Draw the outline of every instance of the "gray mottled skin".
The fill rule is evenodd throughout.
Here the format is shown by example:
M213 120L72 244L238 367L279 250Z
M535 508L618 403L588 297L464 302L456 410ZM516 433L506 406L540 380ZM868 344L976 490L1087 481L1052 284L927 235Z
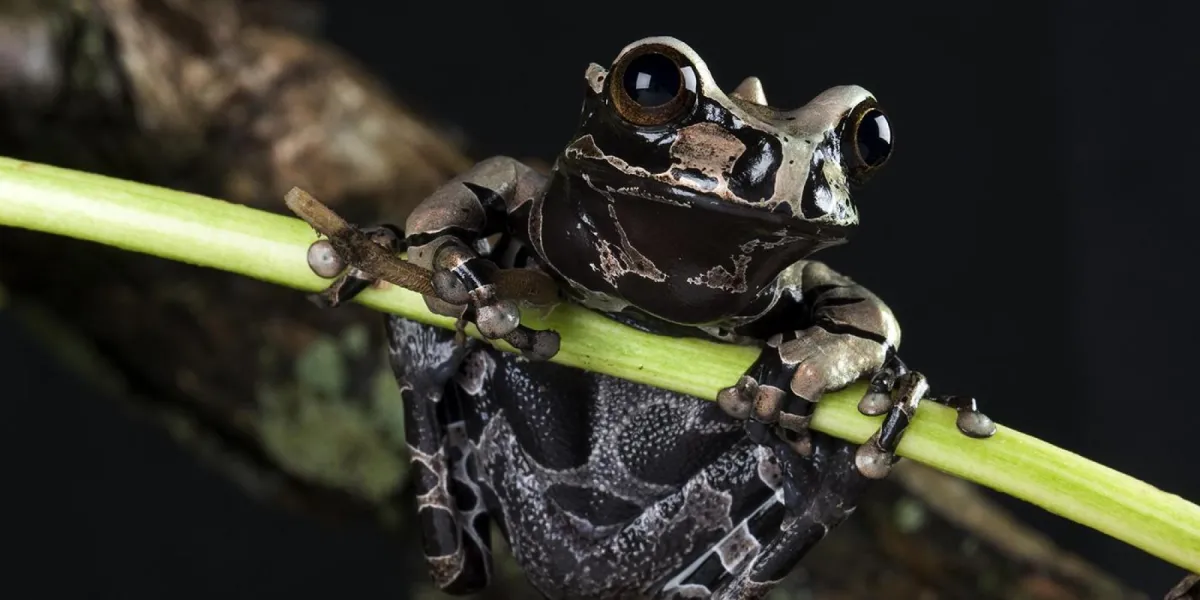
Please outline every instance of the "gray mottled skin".
M587 88L579 129L546 177L511 158L491 157L438 190L411 214L404 228L409 261L432 271L435 294L424 299L432 311L474 322L486 338L506 340L526 356L504 353L478 342L456 343L454 333L393 317L387 319L392 362L403 396L427 563L438 587L451 593L468 593L486 586L491 576L490 522L498 525L533 584L548 598L762 598L833 527L846 518L871 479L886 476L897 443L927 385L895 357L901 330L888 307L868 290L807 256L842 241L859 216L848 191L888 159L891 129L869 92L853 85L832 88L795 111L768 107L760 82L752 78L726 96L698 55L679 40L658 37L627 45L608 70L593 64L585 73ZM714 338L763 348L758 360L712 402L543 361L558 350L558 336L521 326L518 302L558 296L574 302L657 332ZM813 406L824 393L870 377L864 412L889 415L877 436L861 447L807 431ZM630 81L674 82L654 104Z
M548 363L531 361L475 343L460 349L449 332L398 318L388 318L393 361L407 401L443 405L445 446L462 448L457 459L442 466L436 494L421 495L421 509L452 512L459 546L449 554L428 557L438 582L449 583L473 567L464 556L487 557L486 544L472 524L484 510L501 524L513 553L534 585L549 598L759 598L771 589L776 578L756 579L755 562L791 548L779 542L791 532L819 537L853 510L819 491L825 484L853 471L853 448L827 438L818 441L842 470L837 476L785 447L755 444L746 437L743 423L726 415L715 403ZM803 490L813 493L786 515L784 479L804 483ZM440 390L426 386L428 368L443 370L448 363L458 365ZM440 494L458 488L472 490L466 503ZM414 461L422 463L431 459L414 447ZM697 572L707 562L720 568Z

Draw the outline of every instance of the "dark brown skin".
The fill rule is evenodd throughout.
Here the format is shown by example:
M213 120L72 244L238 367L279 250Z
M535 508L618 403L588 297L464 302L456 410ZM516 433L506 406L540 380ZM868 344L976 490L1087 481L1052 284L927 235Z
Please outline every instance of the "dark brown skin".
M73 12L67 1L0 2L0 20L11 23L20 4L26 32L44 26L55 47L64 46L63 31L114 33L116 46L58 61L87 67L88 77L73 79L68 98L32 129L28 116L52 110L34 78L0 80L0 93L12 117L0 123L0 153L205 193L281 213L283 193L298 184L357 222L403 221L408 209L440 183L473 162L383 92L353 64L333 55L300 30L312 27L291 7L307 3L275 0L173 2L182 12L145 10L162 2L100 2L106 11L92 17ZM5 230L0 237L0 252L23 259L0 261L0 279L17 300L9 307L34 327L46 314L105 354L92 353L86 372L94 377L98 365L115 369L116 380L95 377L97 383L165 427L171 423L182 448L224 473L250 467L261 501L325 518L358 520L411 513L401 499L404 480L375 467L407 461L400 447L383 442L384 419L371 411L370 373L384 368L376 313L350 306L334 311L315 310L300 294L252 281L64 239ZM967 489L952 512L975 511L1003 517L969 486L940 476L909 482L901 465L859 508L859 513L809 555L806 580L796 576L775 597L789 598L787 590L808 590L823 598L920 598L931 591L943 598L1140 598L1108 576L1041 541L1035 533L1014 528L993 536L983 527L944 519L946 512L905 490L940 492L946 484ZM323 444L319 431L293 420L279 419L278 407L310 402L300 391L325 385L321 378L296 379L296 366L329 354L338 357L348 373L365 374L324 402L326 415L340 415L348 423L375 422L329 450L357 457L354 478L315 472L294 460L265 433L267 424L284 427L310 444ZM152 58L160 73L178 73L182 64L208 65L216 82L227 84L266 55L289 58L279 80L293 69L321 69L327 74L300 86L243 88L223 111L190 103L167 109L165 99L191 96L195 91L176 77L145 74L123 78L132 57ZM339 130L386 158L382 168L341 156L318 142L286 164L270 160L272 148L315 132L318 141ZM319 109L337 98L325 88L339 80L357 82L367 91L367 106L354 112ZM194 51L164 33L173 26L189 33L179 40L209 37L234 66L216 69L216 55ZM398 134L369 140L354 132L358 124L377 116ZM490 598L528 597L520 577L494 587ZM928 517L920 530L910 530L895 515L916 509ZM408 519L378 520L381 531L408 537ZM255 116L273 123L266 137L249 137ZM72 352L87 351L82 345L47 335L47 343ZM163 116L147 128L132 120L132 111ZM395 567L418 575L424 568L416 555ZM977 539L979 552L965 556L960 550L965 539ZM206 130L223 152L203 152ZM30 53L32 45L8 45L0 53ZM256 385L278 391L272 398L255 395ZM47 431L48 443L70 444ZM218 456L207 441L230 452Z

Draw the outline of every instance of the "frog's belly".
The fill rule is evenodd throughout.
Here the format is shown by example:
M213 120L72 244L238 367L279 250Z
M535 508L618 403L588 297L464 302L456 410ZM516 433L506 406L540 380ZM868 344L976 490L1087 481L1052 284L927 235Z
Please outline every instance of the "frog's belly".
M630 597L701 561L750 514L762 514L764 506L775 504L778 468L770 452L749 442L742 427L711 402L551 363L524 361L511 354L485 349L470 355L454 386L462 403L479 482L492 517L501 523L513 552L535 585L543 589L574 589L595 592L587 597Z

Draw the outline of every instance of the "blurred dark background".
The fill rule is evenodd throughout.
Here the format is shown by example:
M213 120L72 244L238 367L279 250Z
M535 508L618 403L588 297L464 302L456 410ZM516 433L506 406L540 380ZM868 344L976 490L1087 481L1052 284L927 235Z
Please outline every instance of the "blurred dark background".
M851 243L820 256L888 300L904 326L903 356L944 392L975 394L994 419L1195 501L1200 501L1195 377L1200 319L1193 297L1200 197L1191 174L1200 160L1200 122L1194 109L1200 60L1194 24L1178 2L1105 3L1060 0L1045 2L735 2L706 9L689 2L586 5L530 2L385 4L328 3L326 29L332 41L369 66L421 112L462 129L476 158L499 153L551 159L576 124L587 62L609 63L623 45L645 35L672 34L694 46L727 91L748 75L760 76L773 106L796 107L831 84L858 83L874 92L891 117L898 141L892 163L857 196L863 224ZM399 548L367 530L335 530L262 507L195 463L157 432L131 420L50 359L10 317L0 320L0 352L5 384L2 467L8 475L5 538L10 550L60 571L56 578L4 570L8 581L36 585L40 596L149 598L178 581L180 598L329 595L396 598L404 575L389 569ZM1055 540L1155 597L1179 579L1180 570L1105 536L1008 498L1000 500ZM50 423L71 448L44 444L44 427Z

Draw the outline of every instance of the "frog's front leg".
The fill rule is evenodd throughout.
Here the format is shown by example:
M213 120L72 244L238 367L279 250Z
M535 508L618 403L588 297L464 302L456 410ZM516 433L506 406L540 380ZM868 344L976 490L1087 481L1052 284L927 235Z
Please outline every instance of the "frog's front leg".
M458 344L453 332L389 315L387 322L390 361L402 395L405 418L405 432L416 491L417 511L426 563L436 586L449 594L467 594L487 587L491 576L490 523L479 486L470 475L477 469L469 462L476 460L466 440L461 407L454 396L446 394L447 384L458 371L475 343Z
M557 351L557 337L549 332L536 332L521 328L518 300L536 297L557 298L556 289L549 278L527 280L538 289L503 290L501 268L490 259L479 254L480 243L487 237L497 233L508 233L509 214L520 211L544 187L545 178L522 163L509 157L494 157L479 163L469 171L438 190L409 215L405 228L410 263L432 270L437 298L426 297L426 304L432 312L461 318L474 322L483 336L490 339L504 339L519 349L539 357L549 357Z
M548 358L557 352L558 338L554 332L531 330L520 325L519 301L548 305L558 299L557 286L545 272L535 268L500 268L488 255L496 242L491 236L508 236L510 215L523 213L523 209L544 186L545 177L515 159L500 156L484 160L438 189L412 211L401 234L389 226L362 229L377 243L395 252L407 249L409 262L432 271L432 283L436 296L425 296L425 302L432 312L475 323L484 338L503 339L526 354L538 358ZM325 305L335 305L346 301L369 286L373 282L352 268L317 298ZM336 256L330 256L327 247L318 243L310 249L309 264L319 275L330 276L340 271L341 264ZM517 217L513 223L524 226ZM517 263L505 267L521 267Z
M719 392L718 402L731 415L746 420L751 437L762 444L776 429L803 455L811 454L811 437L807 429L814 405L825 392L840 389L858 380L870 377L869 389L859 408L866 415L888 414L879 432L858 450L858 469L869 478L884 478L894 461L894 451L927 388L924 376L908 370L895 354L900 341L900 328L890 309L873 293L818 261L801 261L780 275L779 301L762 322L791 324L803 327L769 336L764 352L737 384ZM940 399L960 410L959 428L969 435L985 438L995 430L992 422L975 410L974 400L957 398Z

